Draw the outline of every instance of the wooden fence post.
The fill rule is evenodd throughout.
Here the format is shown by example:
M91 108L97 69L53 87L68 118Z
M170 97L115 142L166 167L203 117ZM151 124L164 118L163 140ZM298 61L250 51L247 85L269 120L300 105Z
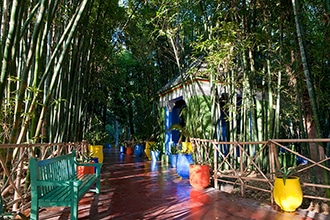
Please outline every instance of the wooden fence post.
M276 147L275 143L271 142L273 141L268 141L267 145L269 145L269 153L270 169L270 178L273 182L275 178L275 171L276 173L275 166L275 159L276 151Z
M214 187L215 189L219 189L217 178L218 163L217 159L218 161L218 156L216 155L218 155L217 151L216 140L213 140L212 143L214 154L213 152L214 162L214 169L213 173Z

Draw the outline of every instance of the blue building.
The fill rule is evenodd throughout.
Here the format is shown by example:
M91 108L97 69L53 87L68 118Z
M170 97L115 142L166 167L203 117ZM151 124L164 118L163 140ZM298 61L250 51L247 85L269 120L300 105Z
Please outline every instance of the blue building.
M199 74L191 74L188 73L180 75L163 87L159 94L160 107L164 108L165 125L165 153L169 154L171 146L177 144L181 135L178 130L168 130L174 124L179 124L182 126L190 126L191 130L193 130L192 137L200 138L213 139L215 138L225 140L226 138L226 132L224 119L219 106L215 106L213 101L211 99L211 92L220 100L223 93L224 93L222 84L215 85L211 83L210 79L204 78L201 76L196 76ZM181 114L185 108L189 109L190 114L188 117ZM203 72L203 67L195 72ZM224 123L219 123L221 119Z

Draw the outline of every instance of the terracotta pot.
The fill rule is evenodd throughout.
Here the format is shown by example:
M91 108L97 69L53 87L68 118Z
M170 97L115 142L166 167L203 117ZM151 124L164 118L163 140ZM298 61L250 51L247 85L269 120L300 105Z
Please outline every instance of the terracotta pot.
M134 148L132 147L127 147L126 150L126 154L129 155L133 155L134 151Z
M94 174L94 166L77 166L77 171L78 175L81 174Z
M303 195L300 183L299 177L288 177L285 182L285 185L282 178L276 178L274 184L273 194L276 204L280 206L280 208L284 211L290 212L294 212L302 203L303 199Z
M192 164L191 163L189 172L190 172L189 180L190 184L193 188L201 190L202 189L204 189L209 186L210 182L210 166L208 165L196 165Z

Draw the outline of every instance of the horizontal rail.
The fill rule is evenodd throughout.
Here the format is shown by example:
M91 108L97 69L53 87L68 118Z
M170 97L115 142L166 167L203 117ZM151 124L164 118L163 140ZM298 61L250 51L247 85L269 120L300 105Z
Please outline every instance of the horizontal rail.
M0 144L0 175L3 177L0 181L1 195L7 208L13 211L23 211L30 206L29 196L30 192L29 179L27 178L28 172L28 161L30 157L34 157L41 159L51 158L59 155L66 154L74 150L81 154L87 152L88 143L85 141L81 142L55 143L21 144Z
M220 190L219 182L241 186L241 195L245 196L245 189L249 188L253 190L266 192L270 192L270 200L273 204L272 192L276 173L281 167L280 157L289 155L295 158L294 163L297 158L304 160L305 165L296 165L297 169L295 175L299 175L305 198L327 201L330 201L325 192L330 189L328 174L330 177L330 157L326 155L318 155L319 158L313 158L285 145L291 145L308 144L303 146L313 150L316 147L320 147L319 143L330 143L330 138L310 139L271 139L267 141L255 141L251 142L247 141L232 141L228 142L224 141L209 140L196 138L189 138L195 149L207 148L212 146L213 152L212 158L207 158L207 161L214 161L210 164L213 168L213 173L214 187ZM317 175L317 179L321 181L317 183L312 182L312 175ZM255 172L256 176L249 176L252 170ZM259 183L255 185L251 184L252 180ZM303 189L312 187L316 189L305 190ZM230 181L230 179L235 179L235 181ZM258 188L258 184L263 186ZM310 193L319 194L314 195Z

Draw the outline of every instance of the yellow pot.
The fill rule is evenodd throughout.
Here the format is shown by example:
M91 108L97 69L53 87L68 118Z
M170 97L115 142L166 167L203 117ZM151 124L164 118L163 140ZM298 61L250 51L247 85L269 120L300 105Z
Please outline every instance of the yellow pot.
M192 143L190 142L182 142L182 151L188 153L192 153L193 151Z
M151 155L150 149L151 145L155 142L147 142L149 141L146 142L145 153L146 155L149 160L153 159L151 157Z
M284 211L290 212L294 212L302 203L303 199L303 195L300 183L299 177L288 177L285 182L285 185L282 178L276 178L274 184L273 194L276 204L280 206L280 208Z
M88 148L88 150L92 157L94 157L98 158L98 162L101 163L103 163L103 146L101 145L89 145Z

